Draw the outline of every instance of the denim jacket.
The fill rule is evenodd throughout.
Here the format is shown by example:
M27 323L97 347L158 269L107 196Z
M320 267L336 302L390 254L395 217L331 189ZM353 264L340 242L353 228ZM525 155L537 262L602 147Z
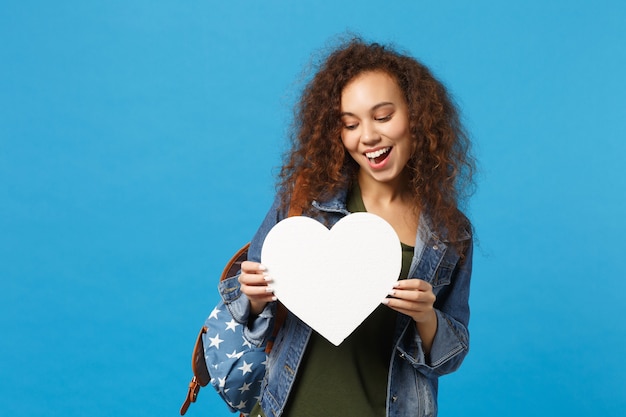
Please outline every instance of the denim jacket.
M437 416L438 377L457 370L469 350L469 335L468 331L469 311L468 301L472 263L472 238L469 232L462 236L464 252L463 257L447 242L444 234L434 234L428 215L421 215L409 277L422 279L430 283L436 296L435 309L438 321L436 333L429 356L425 355L415 323L411 317L398 313L393 338L393 350L388 373L386 415L390 417L425 416ZM295 316L289 313L270 353L260 399L262 408L268 417L280 417L285 408L310 336L313 330ZM221 296L235 319L245 326L244 335L252 344L263 345L272 334L276 303L269 303L261 314L249 321L250 308L247 297L241 293L236 276L219 283ZM343 190L335 197L323 202L314 202L309 215L330 227L349 213L346 208L347 190ZM247 259L259 262L263 242L270 229L287 215L286 211L280 209L280 196L278 196L251 243Z

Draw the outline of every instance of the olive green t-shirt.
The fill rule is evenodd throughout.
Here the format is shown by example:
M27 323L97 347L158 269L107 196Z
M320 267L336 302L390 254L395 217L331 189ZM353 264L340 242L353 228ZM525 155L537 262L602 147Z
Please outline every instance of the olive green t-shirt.
M391 358L392 340L395 324L396 312L381 304L355 331L337 347L313 330L285 411L284 416L291 417L320 417L350 415L362 417L384 417L386 413L386 398L388 371ZM366 212L358 184L351 191L348 200L347 207L350 212ZM402 269L400 278L407 278L413 254L413 247L402 244ZM250 415L252 417L265 416L257 405ZM346 294L346 304L350 303L350 294Z

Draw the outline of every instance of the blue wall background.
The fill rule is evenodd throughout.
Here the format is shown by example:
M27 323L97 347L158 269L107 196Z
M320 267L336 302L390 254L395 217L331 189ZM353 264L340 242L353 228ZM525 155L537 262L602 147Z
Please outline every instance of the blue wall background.
M3 1L0 26L0 414L15 416L176 416L190 377L190 353L198 328L217 300L216 279L229 255L251 237L269 205L294 98L310 54L347 29L371 39L395 43L427 63L457 97L481 162L480 186L469 210L480 239L472 291L472 351L459 372L441 379L440 406L442 416L622 416L626 409L625 240L626 230L626 144L626 7L621 1L345 1L172 1L164 0L58 1ZM216 394L206 388L189 411L189 416L229 416Z

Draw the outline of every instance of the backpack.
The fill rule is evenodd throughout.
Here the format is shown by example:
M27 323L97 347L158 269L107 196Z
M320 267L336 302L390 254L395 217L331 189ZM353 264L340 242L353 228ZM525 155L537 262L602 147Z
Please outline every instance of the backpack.
M204 340L206 336L208 328L206 324L199 331L192 353L191 368L192 366L193 376L189 384L186 397L180 411L181 416L186 413L191 403L196 401L200 388L206 386L211 382L212 378L208 369L205 354ZM241 263L247 260L248 250L251 243L247 243L236 252L225 266L220 277L220 282L237 274L241 267ZM287 309L278 301L272 336L265 346L265 353L269 354L273 346L273 342L287 316ZM297 180L295 190L297 190L290 203L288 217L297 216L303 212L302 199L302 191ZM230 409L236 412L236 406L233 402L223 398L227 403ZM294 204L296 195L298 202ZM243 416L243 412L239 415Z

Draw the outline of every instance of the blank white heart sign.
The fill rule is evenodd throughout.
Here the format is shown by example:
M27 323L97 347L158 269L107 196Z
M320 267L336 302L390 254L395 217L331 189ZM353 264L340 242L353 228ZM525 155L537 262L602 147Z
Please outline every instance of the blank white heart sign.
M334 225L330 231L322 224L310 218L301 216L289 217L276 224L267 235L262 248L261 261L267 268L276 296L290 311L336 346L352 333L377 307L393 287L401 271L402 253L400 242L393 228L382 218L370 213L354 213L343 218Z

